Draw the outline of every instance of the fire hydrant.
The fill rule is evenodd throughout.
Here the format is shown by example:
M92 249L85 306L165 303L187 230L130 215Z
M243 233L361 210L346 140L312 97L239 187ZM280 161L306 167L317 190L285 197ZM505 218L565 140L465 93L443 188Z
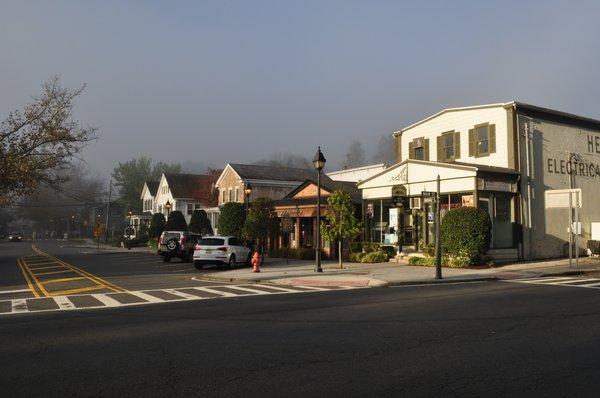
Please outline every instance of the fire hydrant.
M253 268L253 272L260 272L260 267L261 257L258 251L255 251L252 257L251 261Z

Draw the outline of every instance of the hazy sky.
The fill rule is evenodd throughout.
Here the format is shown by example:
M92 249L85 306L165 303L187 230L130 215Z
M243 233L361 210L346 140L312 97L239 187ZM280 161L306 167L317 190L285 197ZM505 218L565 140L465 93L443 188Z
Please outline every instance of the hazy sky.
M600 1L433 1L187 1L0 1L0 118L25 104L46 78L59 73L67 86L89 84L76 109L79 121L100 127L101 139L90 146L83 155L92 169L107 174L117 163L145 153L156 160L176 162L193 161L222 167L226 162L252 162L276 152L291 152L311 158L319 144L333 167L339 165L351 139L360 139L368 149L382 136L447 107L506 101L515 99L600 119Z

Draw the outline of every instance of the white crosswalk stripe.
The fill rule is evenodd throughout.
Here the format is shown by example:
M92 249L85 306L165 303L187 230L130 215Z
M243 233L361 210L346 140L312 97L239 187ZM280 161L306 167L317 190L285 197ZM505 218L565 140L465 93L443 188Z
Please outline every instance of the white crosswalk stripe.
M247 285L198 286L164 289L157 289L138 291L128 291L116 293L106 293L84 294L22 299L0 300L0 316L28 312L39 313L55 311L65 311L133 306L170 302L203 300L212 299L266 295L276 295L310 293L316 293L342 289L335 286L326 287L293 286L255 285ZM355 287L345 287L343 289L360 289ZM198 291L197 295L188 291Z
M561 277L542 277L530 278L516 279L504 280L504 282L528 284L555 286L562 286L584 288L600 289L600 278L591 278L568 276Z

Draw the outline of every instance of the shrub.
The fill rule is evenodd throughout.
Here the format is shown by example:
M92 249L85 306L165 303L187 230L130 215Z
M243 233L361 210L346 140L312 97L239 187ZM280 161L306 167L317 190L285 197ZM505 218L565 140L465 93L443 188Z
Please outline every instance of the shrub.
M148 234L150 238L157 238L161 235L164 230L166 222L164 215L161 213L155 213L152 218L149 227Z
M201 234L202 236L211 235L213 234L213 230L209 219L206 211L202 210L194 210L191 216L189 226L189 230L192 232Z
M297 249L295 252L294 258L302 260L314 260L315 258L315 250L307 248L300 248L302 249Z
M188 226L184 216L181 211L175 210L170 213L167 221L165 225L165 231L186 231Z
M408 261L409 265L420 265L419 262L421 258L422 257L412 256L408 258Z
M491 238L491 221L488 213L480 209L468 207L464 207L451 210L443 217L441 228L441 237L443 250L451 257L465 257L469 264L477 263L487 251L489 247Z
M380 247L379 243L371 242L362 242L362 251L365 253L369 253L375 251Z
M600 241L596 240L589 240L588 239L587 244L588 253L592 255L599 255L600 253Z
M364 255L361 260L361 263L378 263L387 262L389 259L387 253L386 253L382 251L374 251Z
M384 245L380 246L379 250L385 252L387 255L389 260L390 257L391 258L395 257L397 253L396 248L397 247L391 246L382 246Z
M457 268L467 267L470 265L469 258L466 256L459 256L461 255L457 256L448 257L446 264L448 267Z
M413 257L409 257L409 265L422 266L432 267L435 266L435 257L423 257L411 256ZM442 264L444 264L444 259L442 259Z
M356 253L351 253L349 257L349 261L352 262L356 263L360 263L362 259L365 255L365 253L359 252L354 252Z
M243 204L234 202L228 202L223 205L220 212L218 226L219 234L222 235L241 236L242 230L245 222L246 216L245 206Z
M349 243L350 251L351 253L355 253L362 252L362 243L360 242L351 242Z
M434 243L430 243L422 247L422 252L427 256L435 256L435 245Z
M147 246L149 247L156 248L158 247L158 239L156 238L150 238L147 242Z

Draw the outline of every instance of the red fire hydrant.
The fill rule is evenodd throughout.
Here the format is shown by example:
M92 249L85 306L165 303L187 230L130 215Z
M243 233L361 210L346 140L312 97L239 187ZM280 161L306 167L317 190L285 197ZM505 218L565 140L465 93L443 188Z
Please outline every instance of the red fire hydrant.
M260 255L258 251L255 251L252 257L251 261L253 268L253 272L260 272L260 264L261 260Z

